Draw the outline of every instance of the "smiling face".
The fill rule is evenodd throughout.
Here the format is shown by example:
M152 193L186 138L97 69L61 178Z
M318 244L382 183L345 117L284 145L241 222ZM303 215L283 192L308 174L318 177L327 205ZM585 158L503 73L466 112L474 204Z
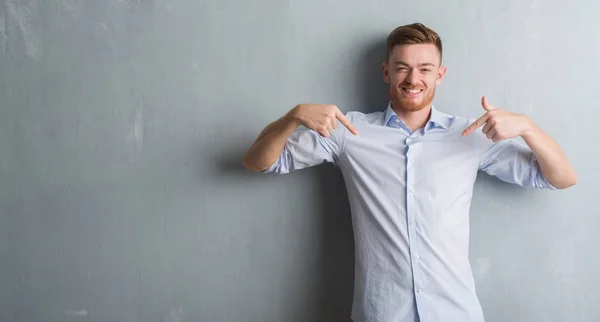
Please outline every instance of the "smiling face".
M389 56L387 61L383 63L382 69L385 82L389 84L389 95L393 106L398 109L405 111L417 111L427 107L431 106L435 93L436 86L440 85L447 68L441 66L440 52L434 44L426 43L424 44L406 44L394 46Z

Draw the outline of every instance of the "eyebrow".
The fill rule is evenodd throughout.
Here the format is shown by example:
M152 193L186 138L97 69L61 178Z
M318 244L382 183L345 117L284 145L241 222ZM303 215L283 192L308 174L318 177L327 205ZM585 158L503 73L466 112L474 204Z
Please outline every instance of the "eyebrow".
M432 63L428 62L427 63L423 63L419 65L419 67L430 66L435 67L436 65ZM406 63L401 61L395 61L396 66L397 65L401 65L409 67L410 66Z

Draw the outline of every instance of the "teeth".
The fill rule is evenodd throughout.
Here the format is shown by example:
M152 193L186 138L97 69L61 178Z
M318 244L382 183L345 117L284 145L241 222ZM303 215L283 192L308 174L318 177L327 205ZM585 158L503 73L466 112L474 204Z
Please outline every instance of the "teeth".
M405 88L404 90L410 93L419 93L423 90L419 89L407 89Z

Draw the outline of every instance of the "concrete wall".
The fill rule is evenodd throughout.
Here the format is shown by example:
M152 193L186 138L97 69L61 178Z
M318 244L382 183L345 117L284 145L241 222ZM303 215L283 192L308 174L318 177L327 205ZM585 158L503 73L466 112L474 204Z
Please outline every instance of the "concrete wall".
M451 114L480 116L480 96L487 95L491 103L527 115L560 142L579 172L580 184L566 191L552 192L521 189L482 175L477 183L472 210L472 261L479 295L488 321L595 321L600 314L598 235L600 212L596 207L598 172L597 120L600 116L600 41L599 2L590 0L568 1L343 1L51 0L1 0L0 5L0 321L208 321L349 321L353 280L353 241L344 184L337 168L322 166L283 176L261 176L241 168L241 157L261 129L300 102L335 103L343 110L373 111L384 109L387 99L378 63L384 54L384 38L398 25L420 21L439 31L444 41L447 77L437 93L436 108Z

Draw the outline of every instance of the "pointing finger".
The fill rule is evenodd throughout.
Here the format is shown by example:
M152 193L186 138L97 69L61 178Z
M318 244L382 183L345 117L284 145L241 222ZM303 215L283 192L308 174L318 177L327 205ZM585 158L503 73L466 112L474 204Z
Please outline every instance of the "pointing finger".
M475 121L468 127L463 131L462 135L465 136L469 135L470 134L475 130L480 127L488 120L489 116L490 115L486 113L481 117Z
M358 133L357 129L353 126L350 122L341 111L338 110L336 113L336 117L352 134L357 135Z

